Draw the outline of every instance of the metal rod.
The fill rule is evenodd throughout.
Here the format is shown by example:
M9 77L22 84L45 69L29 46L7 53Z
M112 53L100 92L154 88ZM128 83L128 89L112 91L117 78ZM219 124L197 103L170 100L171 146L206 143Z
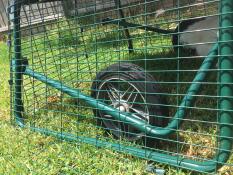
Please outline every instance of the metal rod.
M65 133L61 133L41 128L29 127L34 131L48 135L54 136L61 139L72 141L80 141L94 145L103 147L107 147L111 146L112 149L123 152L128 152L128 153L139 157L146 158L163 163L198 171L207 172L212 172L216 170L216 165L221 166L228 160L232 146L232 133L233 115L226 110L232 110L232 101L226 96L232 96L233 94L232 85L228 86L233 83L233 77L231 73L233 67L232 56L224 56L233 54L232 44L233 36L232 34L233 18L232 14L233 10L233 0L221 0L221 12L225 14L222 15L221 26L225 28L221 30L220 35L220 69L222 70L220 74L220 94L222 97L220 101L220 106L222 110L220 113L220 139L219 150L217 153L215 158L211 160L200 161L196 161L188 159L184 159L179 157L160 153L134 147L125 146L108 142L105 142L98 139L82 137L75 135ZM14 113L17 124L21 127L25 127L22 114L23 113L22 102L22 76L23 64L21 56L20 20L20 0L14 0L14 20L13 18L14 26L14 56L15 62L12 69L15 70L14 84L15 88L14 109ZM79 94L78 90L65 86L59 82L51 79L28 68L25 69L25 74L33 77L43 82L47 83L53 87L62 91L74 97L78 97L82 99L86 99L90 106L101 107L101 110L106 110L116 118L125 121L133 121L135 125L141 124L141 121L133 118L132 116L121 113L117 110L106 105L90 97L83 94ZM204 61L201 67L181 104L180 108L177 112L181 111L181 114L184 115L186 105L191 105L194 99L192 95L196 93L200 87L200 80L203 80L206 76L206 70L210 68L216 55L218 45L217 43ZM156 135L160 133L172 132L168 128L173 124L179 124L181 118L175 116L171 123L165 128L151 128L153 132L148 132ZM147 130L148 126L145 126L143 121L143 129Z
M212 172L215 170L216 166L216 161L215 159L209 160L197 161L177 156L170 155L153 151L146 149L138 148L130 146L119 145L119 143L114 143L103 141L99 139L95 138L90 138L67 133L65 132L58 132L46 129L39 128L35 127L28 127L33 131L50 136L53 136L60 139L73 142L81 142L93 145L98 147L102 147L115 150L115 151L124 152L128 152L126 153L142 158L146 159L145 158L158 162L167 164L178 167L184 167L187 169L204 172Z
M150 26L143 25L137 24L126 22L126 20L115 19L107 18L103 20L103 24L114 24L126 27L128 28L129 27L136 28L138 29L150 31L164 34L172 34L176 33L175 30L167 30L154 27Z
M129 30L126 26L122 26L124 27L124 31L125 35L126 36L128 41L128 45L129 53L132 53L133 51L133 44L131 36ZM121 20L121 21L126 22L123 10L122 9L121 1L119 0L114 0L116 6L118 10L118 15L120 16ZM118 25L120 25L119 23Z
M229 97L233 97L233 73L232 75L233 63L232 57L233 55L233 14L232 16L233 10L233 0L222 0L221 2L220 31L220 41L219 46L220 44L219 50L220 58L219 62L220 70L220 78L219 76L220 83L219 88L221 97L219 102L219 106L221 110L219 115L220 133L219 142L220 140L220 147L218 155L216 159L217 159L220 165L224 164L228 159L230 155L232 147L233 137L233 113L226 110L232 110L233 106L233 102Z
M200 82L204 81L208 72L207 70L213 65L217 54L218 43L212 49L212 50L203 62L193 81L193 82L187 92L187 95L183 99L175 115L171 120L168 126L164 128L150 125L128 113L121 112L118 110L85 94L78 90L67 86L58 81L52 79L32 70L27 66L24 74L34 78L44 83L73 97L78 99L83 100L92 107L104 112L105 113L114 117L114 118L123 122L126 122L133 126L139 130L145 132L149 135L156 137L163 137L175 132L182 122L185 116L188 109L186 108L192 106L195 100L195 96L200 90L201 86Z
M21 2L19 1L15 1L13 6L11 6L11 12L9 13L13 13L13 19L11 19L13 22L13 26L14 46L14 53L15 65L10 65L15 67L12 69L15 71L14 74L15 75L14 82L14 113L17 117L22 119L23 117L22 112L23 114L24 108L23 110L22 93L22 86L23 72L22 68L21 41L20 22L20 16ZM16 121L17 123L17 118Z

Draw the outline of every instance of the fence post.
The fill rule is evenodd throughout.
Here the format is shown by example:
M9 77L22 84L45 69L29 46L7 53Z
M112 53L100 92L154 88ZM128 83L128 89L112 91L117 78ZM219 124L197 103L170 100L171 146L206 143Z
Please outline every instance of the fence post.
M232 75L233 62L232 58L233 54L233 15L232 17L233 11L233 0L222 0L221 3L220 29L220 33L219 54L220 55L219 62L219 66L220 72L219 76L220 86L219 90L220 96L219 104L220 110L219 116L220 128L220 148L219 152L218 161L220 164L226 162L230 155L232 147L232 142L233 132L232 134L233 114L232 110L233 108L232 100L233 92L233 73Z

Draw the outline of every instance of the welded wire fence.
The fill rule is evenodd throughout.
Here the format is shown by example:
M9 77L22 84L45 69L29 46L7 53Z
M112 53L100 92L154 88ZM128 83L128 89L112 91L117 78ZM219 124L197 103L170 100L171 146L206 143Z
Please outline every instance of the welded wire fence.
M172 1L152 0L148 1L92 0L84 3L70 0L58 2L46 2L16 0L11 9L11 26L13 30L11 51L12 57L12 116L19 126L30 128L35 131L71 141L88 143L97 146L128 153L146 159L204 173L228 173L233 171L232 142L233 117L232 112L232 64L231 60L233 52L232 45L232 21L233 4L232 0ZM46 20L48 16L52 16L54 20ZM37 25L33 25L33 21L41 21ZM26 31L28 35L19 35ZM48 8L47 3L52 3ZM40 32L34 30L40 28Z

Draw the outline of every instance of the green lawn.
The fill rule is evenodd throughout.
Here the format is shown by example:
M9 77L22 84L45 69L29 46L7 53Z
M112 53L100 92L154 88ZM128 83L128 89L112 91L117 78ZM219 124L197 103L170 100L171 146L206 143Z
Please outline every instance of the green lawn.
M0 174L8 175L31 174L82 174L149 174L145 172L146 161L129 156L104 149L100 149L84 144L77 144L65 142L48 137L13 126L10 121L10 95L8 82L9 76L9 63L7 53L7 48L5 43L0 42L0 88L1 86L0 95Z
M77 144L65 142L48 137L16 127L10 123L10 100L8 80L9 78L9 63L7 53L7 48L4 42L0 42L0 84L1 88L0 93L0 174L8 175L45 174L55 175L60 174L84 174L91 175L100 174L104 175L113 174L137 175L144 174L142 175L150 174L145 171L147 163L145 160L137 158L105 149L100 149L89 145L78 143ZM168 174L189 174L188 172L174 169L176 168L165 167L168 172ZM159 167L163 167L165 166L158 166Z
M0 105L0 174L62 174L98 174L106 175L111 174L134 175L150 175L145 170L148 161L110 150L98 148L85 144L64 142L51 137L47 137L12 125L10 118L10 103L8 79L9 79L9 63L7 53L7 48L4 43L0 43ZM80 71L80 79L92 80L93 75L88 75L85 71L88 62L92 62L93 66L96 54L88 54L89 61L83 56L86 52L92 53L94 49L94 37L91 36L91 32L81 38L74 38L75 35L70 35L65 24L64 29L60 25L59 32L51 30L49 34L49 38L45 38L43 35L33 38L37 43L30 43L27 39L22 45L24 52L28 57L29 61L42 59L43 61L34 63L36 69L43 72L43 65L45 69L57 70L64 70L62 76L66 78L68 84L73 77L67 74L76 68L76 62L68 67L60 61L76 61L77 45L80 53L85 53L80 58L78 70ZM168 50L158 49L160 52L155 55L153 49L148 49L148 55L144 55L145 48L142 47L142 43L141 34L135 33L133 35L136 39L134 43L138 51L130 57L126 51L120 55L114 49L120 45L121 49L125 49L126 45L125 42L120 43L116 40L122 34L116 35L116 33L100 33L96 38L98 38L98 48L101 52L97 55L100 65L106 65L114 61L114 59L121 58L148 68L158 81L170 81L174 83L176 79L176 75L169 73L165 73L156 74L156 70L173 70L177 69L177 61L171 59L167 60L162 58L169 58L175 56ZM212 121L212 113L207 113L200 110L194 110L188 114L186 123L181 128L196 134L185 134L181 132L179 137L189 144L188 146L183 145L181 149L184 153L190 156L202 156L211 157L213 153L208 150L198 150L193 147L189 146L195 143L210 146L215 146L215 138L205 137L198 134L198 132L216 134L216 127L206 126L206 123L195 123L190 124L193 116L198 120ZM33 102L33 98L29 96L27 112L29 121L32 119L36 121L39 125L59 130L59 119L55 121L56 114L55 110L65 109L64 106L60 106L52 104L51 106L29 106L30 102ZM67 111L74 113L81 112L88 119L84 125L79 125L80 131L91 136L97 132L101 134L101 130L92 130L93 114L90 109L88 110L82 109L78 110L76 105L70 106L73 104L68 101L64 103L69 105ZM156 167L165 169L168 174L172 175L176 174L180 175L199 174L169 166L155 163ZM187 69L187 65L194 70L199 67L201 61L196 61L192 65L193 59L185 59L180 61L179 65L181 70ZM50 94L52 95L56 92L49 88L48 94L43 91L43 85L35 81L34 83L39 90L35 92L40 101L40 96L48 101L48 97L42 96ZM63 118L69 118L67 125L63 125L63 129L75 133L77 128L71 124L78 120L64 113ZM169 45L170 40L168 37L154 36L151 34L155 39L151 41L150 45ZM203 105L211 107L217 105L200 97L196 104L197 109ZM80 84L75 84L75 87L82 88L87 94L91 82L80 81ZM191 81L194 74L182 72L179 78L183 81ZM219 171L219 174L228 174L232 172L232 167L226 166ZM206 85L203 89L202 95L217 90L212 87ZM171 97L167 100L169 104L177 104L181 99L175 99ZM164 86L164 90L170 93L176 93L176 87L171 88ZM180 93L185 93L189 85L185 84L180 86ZM176 151L176 144L167 145L165 144L163 149L165 150L173 146ZM31 56L31 44L37 48ZM88 42L87 47L77 44L84 43L80 39ZM29 86L25 88L28 94L33 93ZM55 64L44 64L43 59L49 61ZM176 108L170 110L171 117L176 109ZM156 62L154 58L161 58L161 60ZM38 109L38 113L33 111L34 107ZM233 157L230 158L229 163L233 163ZM65 58L69 58L69 60L63 59L58 60L60 57ZM48 76L60 76L55 73ZM26 78L25 83L31 80ZM47 48L52 47L52 51L51 51ZM34 118L29 117L32 114ZM48 53L44 50L48 49ZM166 61L169 61L169 66ZM110 52L103 52L106 50Z

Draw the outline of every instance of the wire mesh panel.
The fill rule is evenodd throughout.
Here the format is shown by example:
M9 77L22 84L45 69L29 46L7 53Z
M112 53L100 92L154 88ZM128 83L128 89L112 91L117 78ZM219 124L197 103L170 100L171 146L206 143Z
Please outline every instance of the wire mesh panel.
M233 93L232 84L232 38L232 10L233 3L229 0L163 0L94 0L84 1L80 0L54 1L28 1L16 0L10 5L10 21L13 29L11 53L12 85L12 109L13 117L19 125L49 135L53 135L62 139L87 143L100 147L105 147L157 162L206 173L231 173L233 164L232 149L233 132L232 97Z

